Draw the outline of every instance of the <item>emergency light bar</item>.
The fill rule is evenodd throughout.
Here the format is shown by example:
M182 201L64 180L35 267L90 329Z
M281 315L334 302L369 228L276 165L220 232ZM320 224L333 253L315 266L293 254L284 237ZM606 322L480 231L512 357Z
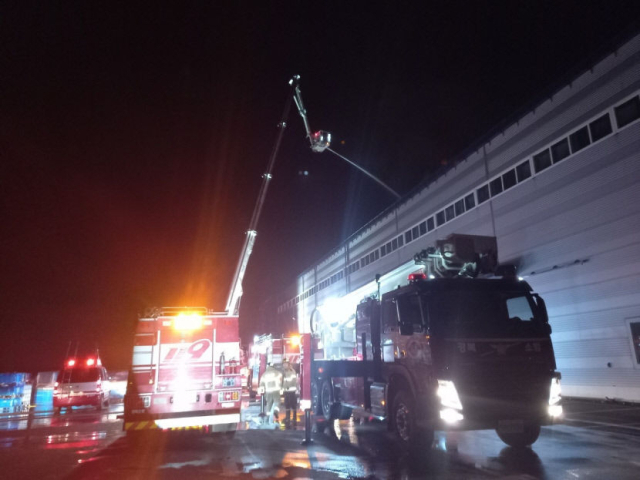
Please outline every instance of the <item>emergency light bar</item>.
M173 325L174 329L182 331L189 330L196 330L202 328L203 324L203 320L201 314L197 313L181 313L173 319ZM207 324L211 324L210 320Z

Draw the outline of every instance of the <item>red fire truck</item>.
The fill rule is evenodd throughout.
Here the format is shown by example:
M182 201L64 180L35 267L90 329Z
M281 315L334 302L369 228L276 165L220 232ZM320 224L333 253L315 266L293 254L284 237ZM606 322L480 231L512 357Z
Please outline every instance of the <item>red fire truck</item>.
M136 331L132 367L125 402L125 416L124 429L128 432L154 428L167 429L206 427L213 431L234 431L240 419L241 383L239 357L238 316L212 312L204 308L160 308L140 319Z
M214 431L235 431L240 418L240 411L244 364L241 354L238 321L240 302L243 292L242 283L257 234L256 230L270 182L280 143L284 132L292 98L291 93L287 100L277 136L254 208L238 263L233 277L225 311L218 314L205 308L161 308L139 319L136 330L131 372L125 397L124 428L128 433L148 429L166 429L207 427Z

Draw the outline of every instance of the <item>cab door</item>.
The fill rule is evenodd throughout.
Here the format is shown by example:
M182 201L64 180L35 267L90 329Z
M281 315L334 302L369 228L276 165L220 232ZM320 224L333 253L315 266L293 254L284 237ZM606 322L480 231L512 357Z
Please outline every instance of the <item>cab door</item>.
M387 297L383 299L381 307L382 308L381 329L380 338L381 336L381 350L383 363L393 363L396 359L398 355L398 342L400 334L400 328L397 301L396 297Z

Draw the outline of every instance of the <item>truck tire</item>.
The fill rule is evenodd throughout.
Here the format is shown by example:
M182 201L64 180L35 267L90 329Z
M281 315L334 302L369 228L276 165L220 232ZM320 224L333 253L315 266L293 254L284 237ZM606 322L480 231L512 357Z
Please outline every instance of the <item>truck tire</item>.
M392 428L401 445L402 445L410 452L414 454L423 453L430 449L433 443L434 437L434 431L418 427L417 422L417 415L415 401L412 395L408 392L404 390L400 390L395 396L392 405L391 418Z
M331 383L329 379L325 379L322 383L320 391L320 403L322 415L327 419L333 418L336 415L332 415L335 411L333 405L333 396L332 387Z
M524 427L523 432L506 432L502 431L498 428L496 429L496 433L503 442L508 445L515 448L523 448L528 447L535 443L539 436L541 428L540 425L534 424L525 424Z

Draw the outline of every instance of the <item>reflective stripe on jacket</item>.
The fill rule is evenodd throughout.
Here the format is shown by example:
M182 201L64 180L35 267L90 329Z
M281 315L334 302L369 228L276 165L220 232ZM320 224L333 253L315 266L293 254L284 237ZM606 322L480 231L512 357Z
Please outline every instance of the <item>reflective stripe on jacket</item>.
M297 375L294 369L290 368L291 369L285 369L284 373L283 386L284 391L297 391Z
M266 393L279 392L281 388L282 380L282 373L276 369L269 366L264 373L260 382L260 386L264 387Z

